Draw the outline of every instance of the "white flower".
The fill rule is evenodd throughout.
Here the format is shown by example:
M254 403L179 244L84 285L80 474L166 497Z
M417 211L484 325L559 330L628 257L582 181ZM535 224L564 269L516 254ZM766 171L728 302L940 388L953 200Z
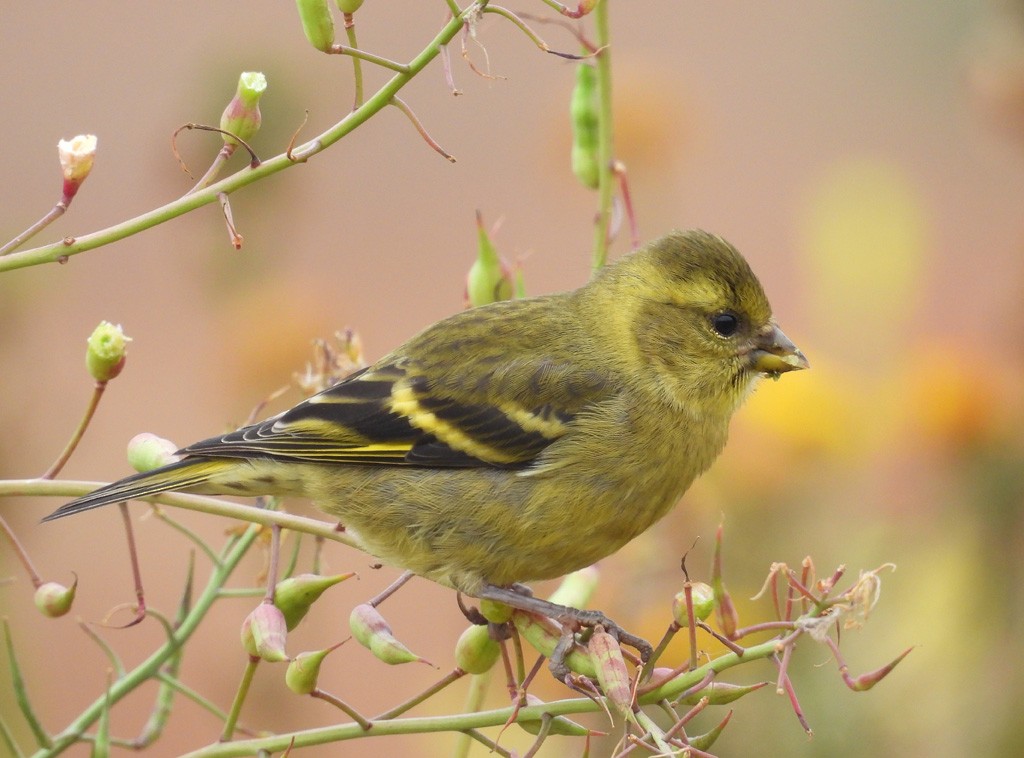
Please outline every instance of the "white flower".
M59 157L63 175L65 181L80 184L87 176L92 168L97 147L97 137L93 135L79 135L69 140L60 140L58 144Z

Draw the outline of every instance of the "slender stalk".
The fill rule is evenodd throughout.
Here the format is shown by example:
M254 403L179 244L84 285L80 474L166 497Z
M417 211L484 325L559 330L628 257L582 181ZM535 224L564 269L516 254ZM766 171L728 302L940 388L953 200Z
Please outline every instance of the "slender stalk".
M607 261L614 183L614 177L612 169L613 147L611 51L609 47L610 37L608 13L609 0L599 0L594 12L596 40L599 51L595 62L599 108L598 133L598 161L599 165L598 210L595 222L592 268L596 271L603 267Z
M464 676L466 672L457 668L423 691L404 702L373 718L373 721L392 719L406 712Z
M351 56L353 64L354 94L354 99L353 110L361 106L364 100L364 87L361 60L358 56ZM358 49L358 44L353 14L344 12L343 16L346 35L350 49L354 50Z
M93 393L83 416L64 449L57 459L41 477L43 479L52 479L62 470L79 443L93 417L107 385L107 381L97 381L94 387Z
M442 46L451 41L463 27L463 18L478 7L474 4L450 19L420 53L408 63L405 70L397 73L363 104L320 135L292 151L291 156L283 153L264 161L258 166L245 168L209 186L178 198L160 207L110 227L75 238L71 237L55 243L11 254L0 258L0 272L46 263L63 262L70 257L124 238L175 218L199 207L215 202L220 193L228 194L312 158L353 131L390 104L392 98L438 55Z
M145 681L156 676L167 661L173 657L193 634L201 621L205 618L211 605L218 598L218 592L256 539L261 529L255 526L250 526L242 537L236 540L231 551L225 554L222 565L214 570L205 588L179 626L165 643L126 675L114 682L108 695L112 706L134 691ZM107 693L88 706L60 733L52 737L52 743L49 748L38 753L38 758L57 755L79 740L87 729L98 721Z
M234 733L238 718L246 697L250 689L253 678L261 659L257 656L249 656L226 720L224 724L220 739L224 742L230 741Z
M8 255L18 247L41 231L64 213L67 209L68 205L66 201L61 200L42 217L27 229L4 245L0 249L0 257Z
M42 582L41 578L34 566L27 552L15 533L4 518L0 514L0 529L7 537L19 560L28 574L33 585L37 589L41 586Z

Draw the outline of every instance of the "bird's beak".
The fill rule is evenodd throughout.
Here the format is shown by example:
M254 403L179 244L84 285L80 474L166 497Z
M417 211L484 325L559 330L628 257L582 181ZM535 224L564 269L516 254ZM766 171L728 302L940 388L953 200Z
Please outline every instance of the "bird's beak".
M773 323L758 334L748 355L749 364L753 370L773 376L777 376L785 372L809 368L809 363L803 354L789 338Z

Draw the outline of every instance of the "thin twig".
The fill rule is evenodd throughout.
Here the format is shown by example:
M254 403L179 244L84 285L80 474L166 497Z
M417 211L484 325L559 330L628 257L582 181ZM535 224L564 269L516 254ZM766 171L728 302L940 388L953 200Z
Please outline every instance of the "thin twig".
M427 144L451 163L455 163L457 159L443 149L429 134L418 118L408 105L401 99L396 96L391 99L391 104L395 106L404 113Z

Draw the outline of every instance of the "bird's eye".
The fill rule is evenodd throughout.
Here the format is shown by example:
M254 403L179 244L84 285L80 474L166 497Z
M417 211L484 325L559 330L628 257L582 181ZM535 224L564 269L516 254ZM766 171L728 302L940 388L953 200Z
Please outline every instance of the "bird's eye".
M711 323L712 327L716 333L723 337L731 337L736 333L739 327L739 318L732 312L725 311L712 316Z

